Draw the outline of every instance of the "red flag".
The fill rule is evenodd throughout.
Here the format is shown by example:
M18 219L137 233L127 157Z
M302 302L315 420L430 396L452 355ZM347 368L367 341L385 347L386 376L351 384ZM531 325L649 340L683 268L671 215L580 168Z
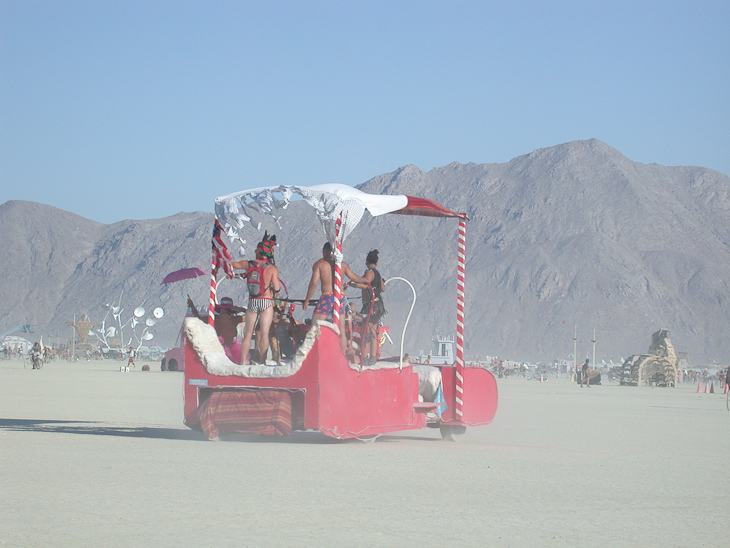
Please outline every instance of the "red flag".
M222 227L217 219L215 219L212 241L213 261L216 272L222 267L227 277L231 279L234 275L234 271L231 264L232 258L225 243L221 237Z
M209 307L209 324L214 326L214 317L216 304L217 278L218 272L221 267L228 278L234 277L234 271L231 263L232 259L229 253L226 245L221 236L223 229L216 217L214 222L214 226L212 238L212 259L210 288Z

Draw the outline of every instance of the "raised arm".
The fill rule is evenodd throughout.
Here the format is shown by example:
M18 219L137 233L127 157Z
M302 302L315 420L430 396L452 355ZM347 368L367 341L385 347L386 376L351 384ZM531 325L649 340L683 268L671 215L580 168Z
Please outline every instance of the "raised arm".
M189 295L188 294L187 305L191 310L195 316L202 320L202 318L200 318L200 314L194 303Z

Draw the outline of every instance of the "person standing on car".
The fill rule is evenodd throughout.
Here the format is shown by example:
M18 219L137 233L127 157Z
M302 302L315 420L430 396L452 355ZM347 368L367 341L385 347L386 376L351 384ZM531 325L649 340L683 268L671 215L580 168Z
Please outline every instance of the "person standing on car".
M332 244L328 241L322 246L322 258L317 260L312 267L312 272L306 296L302 305L302 310L307 311L310 299L315 295L318 285L321 289L321 294L312 316L312 323L321 320L325 320L333 316L334 307L335 271L335 265L336 261L332 251ZM347 345L345 329L345 314L346 306L344 297L340 303L340 343L343 354L347 353ZM346 262L341 261L341 274L356 282L364 282L365 279L355 274ZM345 284L343 290L347 288L349 284Z
M359 283L349 282L349 284L362 289L362 307L360 314L366 318L369 312L372 302L372 311L368 324L366 343L365 347L368 352L368 357L366 358L365 365L371 365L375 363L379 354L379 343L378 330L381 319L386 312L382 298L382 294L385 290L385 284L383 279L377 268L379 257L379 251L375 249L368 252L365 260L366 266L366 270L363 277L368 283Z
M280 290L279 271L274 262L274 248L276 244L276 236L266 234L256 249L256 259L251 261L244 260L232 263L233 267L246 269L246 275L249 298L245 318L244 335L241 347L241 365L249 365L249 352L257 321L259 329L256 341L256 352L259 363L265 363L270 343L269 335L274 316L274 305Z

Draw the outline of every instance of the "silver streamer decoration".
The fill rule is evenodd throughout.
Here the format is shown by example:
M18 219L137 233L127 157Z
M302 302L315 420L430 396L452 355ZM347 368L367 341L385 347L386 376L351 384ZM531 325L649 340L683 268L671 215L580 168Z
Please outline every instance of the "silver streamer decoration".
M246 241L240 233L247 225L261 231L261 223L252 220L257 214L270 217L277 227L281 228L281 217L277 212L287 209L296 194L314 209L327 238L336 250L335 237L337 219L342 216L340 239L343 243L361 219L366 209L364 202L355 198L342 198L333 191L340 185L319 185L312 187L290 186L268 187L259 188L225 196L216 199L215 213L222 225L230 241L241 243L239 250L241 257L246 255Z

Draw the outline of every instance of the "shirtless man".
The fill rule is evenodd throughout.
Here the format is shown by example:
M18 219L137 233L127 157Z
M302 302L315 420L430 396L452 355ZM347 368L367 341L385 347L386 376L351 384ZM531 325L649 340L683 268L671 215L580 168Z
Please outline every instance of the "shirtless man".
M228 358L235 363L240 363L241 357L241 346L236 340L238 326L243 320L241 313L245 312L245 309L233 305L233 300L229 297L222 297L215 310L214 328ZM188 296L187 304L192 311L201 321L206 322L208 317L201 317L191 298Z
M259 335L256 340L258 357L261 362L265 362L269 347L269 332L274 318L274 296L280 292L279 272L277 267L272 263L275 240L266 238L258 244L256 251L256 259L252 261L247 260L232 262L233 267L239 269L245 269L249 287L249 299L245 319L244 337L241 347L243 365L248 365L248 355L257 319L259 323ZM261 282L254 283L254 278L261 275Z
M323 247L322 252L323 257L314 263L306 297L302 305L303 310L306 311L310 300L316 291L318 284L321 285L321 295L312 317L312 322L325 319L332 313L334 306L334 268L335 260L332 254L332 248L330 243L326 242ZM346 353L345 321L345 305L344 298L340 304L340 337L342 352ZM356 283L367 283L366 279L359 276L353 272L347 263L343 261L341 265L341 272Z

